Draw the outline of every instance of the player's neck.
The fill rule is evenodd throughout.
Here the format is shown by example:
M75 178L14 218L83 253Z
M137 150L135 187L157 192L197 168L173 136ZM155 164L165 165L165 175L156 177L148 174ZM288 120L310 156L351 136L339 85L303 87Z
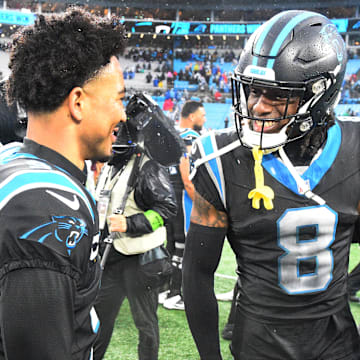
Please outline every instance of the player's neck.
M193 123L190 119L186 118L180 118L179 127L179 128L184 129L193 129Z
M69 121L62 111L58 111L51 113L34 114L30 113L28 115L28 124L26 137L32 140L57 152L66 158L82 170L84 166L84 159L81 158L78 148L76 138L76 134L74 134L74 128L72 125L72 121Z

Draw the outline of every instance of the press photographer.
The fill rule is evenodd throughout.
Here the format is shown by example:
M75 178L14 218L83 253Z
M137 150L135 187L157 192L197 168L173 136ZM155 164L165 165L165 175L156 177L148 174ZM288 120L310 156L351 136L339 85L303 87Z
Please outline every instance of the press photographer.
M171 268L166 250L162 245L166 238L165 222L176 213L176 199L165 166L177 163L185 150L181 139L156 103L145 94L136 94L130 100L126 108L127 122L120 124L117 139L113 146L113 155L109 162L104 165L97 184L96 194L100 216L104 221L103 238L105 246L102 262L104 268L100 293L95 307L102 325L101 331L95 345L94 360L102 359L110 341L116 317L124 299L128 299L135 325L139 331L138 360L158 360L159 336L157 313L159 286L170 276Z

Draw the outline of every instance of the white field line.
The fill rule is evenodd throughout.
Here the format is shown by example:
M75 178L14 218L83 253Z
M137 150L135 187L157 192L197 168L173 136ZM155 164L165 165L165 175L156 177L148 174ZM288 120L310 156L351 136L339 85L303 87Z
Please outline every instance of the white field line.
M217 273L215 273L215 276L222 278L231 279L236 280L237 278L237 276L226 275Z

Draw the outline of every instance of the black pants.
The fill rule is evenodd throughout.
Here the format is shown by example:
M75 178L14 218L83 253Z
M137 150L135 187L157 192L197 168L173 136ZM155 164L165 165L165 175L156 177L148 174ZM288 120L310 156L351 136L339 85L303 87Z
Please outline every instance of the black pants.
M167 237L167 243L166 247L170 254L172 258L172 263L173 269L171 278L169 286L170 292L170 296L173 296L181 294L182 280L182 262L185 244L185 234L184 215L182 202L183 192L183 188L174 188L177 204L177 213L175 217L171 218L166 225Z
M250 317L237 307L236 314L236 322L232 339L231 350L235 360L360 360L360 339L347 302L345 307L333 315L323 318L312 320L298 320L280 321L269 323L262 322Z
M237 280L234 287L234 292L232 301L230 311L227 322L227 324L231 325L235 324L236 312L236 305L238 296L240 296L240 288L239 284L240 280L238 278Z
M124 257L117 255L116 251L112 249L103 273L100 292L96 303L95 308L100 320L100 332L94 346L94 360L99 360L103 358L111 338L116 318L124 299L127 298L135 325L139 332L138 357L139 360L158 360L159 338L159 333L157 313L158 299L158 290L147 287L144 282L143 275L139 271L138 256Z
M183 203L182 205L183 199L183 188L174 187L174 191L176 196L177 207L177 211L176 216L172 217L166 224L167 236L167 249L171 255L175 254L182 257L184 248L177 248L175 244L185 244L185 231L184 218Z
M360 288L360 264L358 264L350 273L348 277L348 291L349 295L355 295L358 290L359 292Z

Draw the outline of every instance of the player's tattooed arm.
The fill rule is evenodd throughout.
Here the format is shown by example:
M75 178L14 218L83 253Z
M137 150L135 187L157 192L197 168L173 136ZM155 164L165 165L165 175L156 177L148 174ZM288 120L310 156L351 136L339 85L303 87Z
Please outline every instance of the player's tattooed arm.
M218 210L211 204L195 191L192 211L191 216L191 222L201 225L211 227L228 227L228 222L226 213Z

